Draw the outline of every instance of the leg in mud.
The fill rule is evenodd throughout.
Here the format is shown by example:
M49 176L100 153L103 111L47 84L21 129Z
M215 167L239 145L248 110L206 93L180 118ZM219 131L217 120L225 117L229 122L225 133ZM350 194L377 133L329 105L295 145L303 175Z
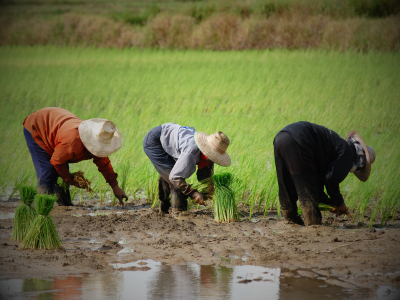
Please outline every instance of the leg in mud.
M297 212L297 206L296 202L298 198L297 192L292 177L292 175L287 166L285 161L284 156L289 155L287 147L292 147L292 141L291 137L287 133L281 132L276 137L274 141L274 152L276 169L278 181L279 191L279 199L282 213L285 219L289 221L300 225L304 225L303 221Z
M58 197L57 202L60 205L72 206L69 191L62 193L58 190L62 190L57 187L56 183L59 176L53 165L52 166L50 162L51 156L36 143L33 138L29 131L24 128L24 134L28 148L30 152L35 169L37 178L38 185L37 189L38 193L43 194L52 194L56 193Z
M170 200L170 187L169 183L166 180L165 181L161 175L159 178L158 184L159 188L160 212L167 214L169 213L169 209L171 205Z
M54 187L54 193L57 197L57 202L59 206L74 206L71 200L70 189L69 191L69 186L66 186L65 189L57 184Z
M162 146L160 139L161 131L161 126L158 126L149 131L145 137L143 143L143 149L145 153L148 157L160 175L159 182L159 191L160 207L160 211L167 213L170 206L170 202L169 197L171 190L171 185L168 179L171 171L175 164L173 157L166 153Z
M320 180L317 173L315 164L313 159L308 157L303 154L301 162L302 164L302 173L300 174L293 175L293 177L302 211L304 222L306 226L313 225L320 225L322 222L322 216L320 211L318 205L320 201L320 197L321 189L323 190L323 184Z
M188 196L184 195L179 189L172 188L174 189L171 189L171 203L173 211L186 211L187 209L187 200Z
M70 191L70 186L71 185L67 184L63 187L61 186L56 182L54 186L54 193L57 197L57 204L60 206L74 206L74 204L72 202ZM69 166L67 163L67 167L69 171Z
M322 215L318 207L319 200L319 196L318 189L314 185L312 181L312 176L308 174L308 176L301 178L296 181L298 187L298 191L300 204L302 208L303 219L306 226L315 225L322 225Z

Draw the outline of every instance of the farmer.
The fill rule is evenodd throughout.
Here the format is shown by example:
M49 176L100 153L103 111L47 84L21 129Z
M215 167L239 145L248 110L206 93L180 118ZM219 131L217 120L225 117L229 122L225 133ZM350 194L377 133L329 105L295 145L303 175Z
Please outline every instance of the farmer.
M193 127L182 126L172 123L167 123L151 129L145 137L143 143L144 151L149 158L160 175L159 180L159 198L161 203L160 208L160 212L167 213L170 206L176 211L180 211L187 210L187 198L190 197L200 204L205 204L203 195L186 183L185 179L190 177L196 170L196 165L198 166L197 175L197 179L200 181L213 175L214 163L223 166L229 166L231 162L230 158L226 151L230 142L229 138L224 133L220 132L209 135L202 132L196 132ZM171 204L169 199L171 193Z
M342 138L336 133L328 128L307 122L298 122L289 125L282 129L276 136L273 142L276 168L278 180L280 205L285 219L301 225L316 225L321 224L322 218L321 213L318 208L319 203L327 204L335 207L332 211L339 215L348 214L348 210L339 189L339 183L343 181L349 172L354 174L358 179L364 182L368 179L371 171L371 165L375 160L375 153L372 147L367 146L361 137L356 131L352 131L347 135L346 140ZM303 214L304 222L297 214L296 200L299 199ZM324 193L324 185L328 194Z
M107 183L111 186L115 196L123 206L123 198L128 199L124 191L118 186L117 175L113 170L111 163L108 156L117 151L122 146L122 140L120 132L113 122L105 119L91 119L83 121L73 114L64 109L53 107L47 107L39 110L26 117L23 123L26 142L32 157L38 182L38 193L56 194L58 199L57 202L59 205L72 206L69 190L64 191L61 187L57 185L57 178L61 177L64 181L73 186L80 187L79 183L76 182L70 173L68 164L90 159L97 165L98 169L103 175Z

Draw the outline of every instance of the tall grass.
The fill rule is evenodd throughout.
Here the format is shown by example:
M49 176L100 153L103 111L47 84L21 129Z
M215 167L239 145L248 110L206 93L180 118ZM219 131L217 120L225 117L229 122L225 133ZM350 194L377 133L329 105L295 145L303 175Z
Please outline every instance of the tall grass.
M7 161L12 161L7 173L0 173L0 181L14 182L22 169L29 174L29 180L35 181L34 169L22 132L22 122L27 115L42 107L49 106L63 107L83 119L98 117L112 119L121 131L123 138L123 147L109 158L118 173L127 160L131 165L124 181L127 190L134 196L140 187L150 200L156 203L158 174L144 153L142 147L143 138L150 129L163 123L170 122L191 126L210 134L222 129L232 141L228 151L232 158L232 165L227 169L216 166L215 173L229 171L240 181L235 187L236 200L250 206L252 211L267 213L272 208L279 208L278 193L272 143L277 132L289 123L304 120L324 125L344 137L351 130L357 130L366 142L376 150L377 158L368 181L362 184L351 173L340 186L349 207L362 217L367 208L372 208L371 222L377 218L381 222L394 217L400 205L399 172L396 162L400 161L399 118L400 79L398 73L400 58L398 53L371 53L365 54L316 51L254 51L232 52L89 49L79 49L44 47L2 47L0 51L0 123L1 151L6 159L0 160L1 170L7 166ZM100 187L106 182L91 161L70 165L72 171L81 170Z

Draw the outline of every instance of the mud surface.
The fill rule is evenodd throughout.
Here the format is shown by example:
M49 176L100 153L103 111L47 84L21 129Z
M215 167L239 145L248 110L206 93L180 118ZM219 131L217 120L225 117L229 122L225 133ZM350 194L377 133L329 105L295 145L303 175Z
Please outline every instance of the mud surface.
M159 213L157 209L152 209L144 202L137 201L127 205L122 209L99 209L94 202L72 207L55 207L51 215L64 246L65 250L21 250L18 243L11 240L12 232L12 218L0 219L0 276L4 278L43 278L60 274L93 273L102 273L113 272L112 264L148 259L173 264L184 264L190 262L201 264L217 264L221 266L250 265L282 268L281 276L289 281L291 277L298 276L324 279L328 284L349 288L358 286L373 289L383 286L400 287L400 218L389 222L381 228L368 228L367 224L328 214L322 218L325 225L306 227L289 223L284 220L278 220L276 212L271 212L266 216L253 214L253 219L227 224L216 223L213 219L212 211L208 209L192 209L188 212L164 215ZM10 216L21 202L14 198L14 201L0 201L0 213ZM247 208L240 207L241 214L248 217Z

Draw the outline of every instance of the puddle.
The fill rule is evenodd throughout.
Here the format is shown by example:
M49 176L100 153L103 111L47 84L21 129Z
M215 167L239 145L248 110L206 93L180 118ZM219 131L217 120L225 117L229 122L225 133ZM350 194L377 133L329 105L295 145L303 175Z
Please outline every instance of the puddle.
M135 250L129 247L126 247L124 248L117 253L120 254L127 254L135 252L133 251Z
M15 213L0 213L0 220L9 219L13 219L15 215Z
M98 212L94 213L91 213L85 214L93 217L94 216L98 216L109 215L112 213L110 212Z
M108 272L101 275L86 274L59 276L47 279L0 279L0 298L9 299L189 299L255 299L283 300L290 299L384 299L390 300L399 299L400 290L391 287L383 286L374 291L367 289L337 287L319 279L299 276L288 276L289 273L278 268L268 268L256 266L236 266L232 268L214 265L200 265L193 263L182 265L171 265L151 260L142 260L123 264L117 263L111 264L115 272Z
M129 241L125 239L121 239L118 243L122 245L130 243L129 242Z

